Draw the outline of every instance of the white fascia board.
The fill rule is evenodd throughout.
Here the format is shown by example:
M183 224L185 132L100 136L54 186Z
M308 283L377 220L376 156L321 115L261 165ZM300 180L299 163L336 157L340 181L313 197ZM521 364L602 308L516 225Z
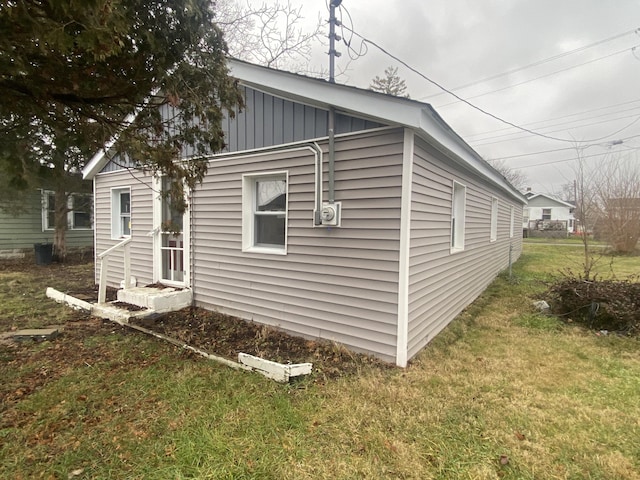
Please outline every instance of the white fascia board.
M233 60L229 60L230 74L246 86L280 97L323 108L334 106L338 111L356 114L382 123L409 126L415 129L419 128L421 113L426 104L411 100L398 97L394 97L354 87L330 83L326 81L240 62Z
M110 160L106 153L116 144L120 134L116 134L92 157L82 170L83 179L93 179ZM142 107L138 107L133 113L129 113L124 119L123 124L125 128L132 124L138 114L142 109ZM158 89L154 89L150 96L155 95L158 91ZM148 97L144 102L145 106L149 101Z
M106 149L100 149L90 160L85 166L82 170L83 179L93 179L98 172L103 168L106 163Z
M559 199L554 198L544 194L535 194L530 197L529 196L529 201L539 197L543 197L555 203L571 208L575 208L575 205L569 203Z
M408 127L422 133L421 137L441 150L449 151L458 161L494 184L521 203L526 205L526 199L515 189L505 181L503 177L483 160L441 119L429 104L343 85L330 83L325 81L245 63L231 59L229 63L231 74L246 86L283 98L322 108L333 106L339 111L375 120L381 123Z

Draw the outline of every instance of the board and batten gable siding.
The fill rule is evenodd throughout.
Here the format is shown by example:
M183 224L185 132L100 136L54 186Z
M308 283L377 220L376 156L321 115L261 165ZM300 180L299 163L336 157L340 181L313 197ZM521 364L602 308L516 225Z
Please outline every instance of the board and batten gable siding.
M135 179L128 170L97 174L94 185L95 190L94 201L96 255L119 243L121 239L111 239L111 194L112 188L131 188L131 226L132 240L130 246L131 275L136 277L138 285L145 285L153 283L153 238L147 234L153 229L153 209L154 193L152 189L153 181L152 176L134 171ZM117 287L124 278L123 261L123 253L121 249L110 255L107 282L108 286ZM100 274L99 261L97 261L95 270L97 283Z
M421 139L416 137L413 169L411 209L411 227L409 265L408 322L408 358L412 357L443 329L491 283L498 273L508 267L510 247L512 262L518 258L522 249L522 237L518 228L522 220L522 204L504 194L478 178L456 167L440 153ZM451 227L452 193L454 180L466 186L464 251L451 253ZM498 229L496 241L490 241L492 196L498 198ZM510 236L511 205L514 207L514 236Z
M313 227L314 195L314 153L310 150L291 149L248 155L215 158L210 162L208 175L194 193L192 207L192 244L194 301L200 306L280 328L302 336L335 340L357 350L374 353L390 361L395 360L397 327L398 255L403 138L402 129L339 136L336 141L335 198L342 203L342 226L338 228ZM288 171L288 231L286 256L242 252L242 174ZM327 144L320 144L325 153L325 189Z
M43 198L40 190L35 190L25 196L25 210L18 215L13 215L0 210L0 250L29 250L33 251L35 243L53 243L55 230L43 230ZM74 248L93 247L93 229L67 229L65 236L66 248Z
M284 99L247 87L243 87L245 102L245 108L241 111L236 110L234 117L226 116L223 122L223 129L227 145L224 151L229 152L234 152L285 144L328 136L328 110L323 109ZM383 126L379 123L338 113L336 117L336 134L347 133L376 128Z
M242 111L236 110L233 118L226 114L222 122L226 146L223 152L236 152L297 142L328 136L328 110L290 101L247 87L243 87L246 105ZM336 113L336 134L349 133L383 127L380 123L339 113ZM121 170L123 163L129 166L133 166L131 162L111 161L103 168L102 172ZM171 118L174 107L163 105L161 111L164 118ZM189 148L182 152L183 157L190 157L194 152Z

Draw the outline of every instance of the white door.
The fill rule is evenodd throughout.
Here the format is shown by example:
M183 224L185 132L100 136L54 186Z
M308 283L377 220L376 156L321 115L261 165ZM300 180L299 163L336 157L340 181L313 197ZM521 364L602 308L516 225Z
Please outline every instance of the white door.
M156 183L161 193L156 195L156 199L154 211L154 230L155 234L154 257L154 273L155 281L172 286L188 286L188 222L189 216L187 211L183 214L179 214L171 205L170 201L166 194L169 183L167 177L162 177L160 181Z

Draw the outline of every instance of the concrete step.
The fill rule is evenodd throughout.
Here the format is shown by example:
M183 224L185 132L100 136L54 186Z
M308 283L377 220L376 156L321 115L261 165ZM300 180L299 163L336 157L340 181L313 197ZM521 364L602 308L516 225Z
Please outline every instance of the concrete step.
M91 314L95 316L113 321L120 324L127 324L131 318L143 318L157 313L150 309L144 309L135 311L131 311L125 308L120 307L111 303L105 303L103 304L93 304L91 308Z
M134 287L117 291L117 300L126 303L150 310L160 313L175 311L192 305L193 296L191 289L178 289L171 287L162 288L154 287Z

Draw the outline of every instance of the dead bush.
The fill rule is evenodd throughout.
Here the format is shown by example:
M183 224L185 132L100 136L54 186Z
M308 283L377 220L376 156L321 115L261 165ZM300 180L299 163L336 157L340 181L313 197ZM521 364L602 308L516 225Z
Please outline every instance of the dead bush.
M583 324L592 329L616 331L631 335L640 335L640 284L635 279L621 280L609 280L589 281L578 278L566 278L555 284L549 289L551 309L553 313Z

